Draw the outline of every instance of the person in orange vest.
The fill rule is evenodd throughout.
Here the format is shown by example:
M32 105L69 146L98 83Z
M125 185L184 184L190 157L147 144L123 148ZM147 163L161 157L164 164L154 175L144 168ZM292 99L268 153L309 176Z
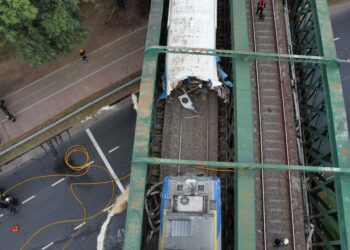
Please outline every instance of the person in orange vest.
M87 58L85 49L81 48L80 50L80 54L81 58L84 62L88 62L88 59Z
M266 5L266 1L264 0L259 0L258 2L256 14L259 14L259 18L262 20L264 18L263 11L265 9Z

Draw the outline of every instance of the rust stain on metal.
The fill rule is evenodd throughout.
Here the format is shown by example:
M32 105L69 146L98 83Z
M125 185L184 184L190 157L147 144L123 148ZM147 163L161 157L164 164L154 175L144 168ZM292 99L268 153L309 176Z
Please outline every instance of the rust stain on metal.
M142 141L144 140L140 141L140 140L136 142L135 141L135 145L139 148L142 148L148 146L148 145L147 141Z
M349 152L347 148L346 147L342 147L341 151L341 155L344 156L348 156L349 154Z
M342 88L340 84L338 83L331 83L330 86L330 88L337 91L341 91L341 87Z
M143 101L140 101L139 104L139 113L138 113L140 117L145 118L149 116L150 116L150 108L149 110L150 102L147 100Z
M130 231L132 235L135 234L137 234L139 231L140 230L139 223L135 223L137 224L129 224L128 226Z
M143 199L141 198L136 198L136 200L135 198L131 204L130 202L131 208L132 209L143 209Z

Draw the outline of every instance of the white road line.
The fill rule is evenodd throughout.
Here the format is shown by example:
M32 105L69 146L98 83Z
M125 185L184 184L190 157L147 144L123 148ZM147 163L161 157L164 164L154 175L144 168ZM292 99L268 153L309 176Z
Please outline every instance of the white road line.
M29 201L35 198L35 195L34 195L29 198L23 201L22 204L24 204Z
M65 180L65 178L61 178L61 179L52 184L51 187L55 186L56 185Z
M42 250L44 250L48 248L54 244L54 242L52 242L42 248Z
M80 228L86 224L86 222L84 222L80 224L73 229L76 230Z
M127 37L128 36L132 37L131 36L131 35L136 33L144 29L147 29L147 26L143 27L142 27L138 29L137 29L130 33L128 33L125 35L115 40L110 42L99 48L95 50L90 53L87 54L88 56L93 54L113 44L114 43L115 43Z
M0 214L0 218L4 216L4 214Z
M89 128L88 128L85 130L100 156L107 168L110 173L115 180L117 185L122 193L126 190L125 189L114 171L112 167L108 161L100 147L94 137Z
M45 101L60 93L82 81L99 72L124 59L130 56L131 55L136 53L142 50L144 50L144 47L142 47L127 54L111 62L96 70L77 80L63 88L56 92L51 94L32 104L14 114L15 115L16 115L20 114ZM0 121L2 123L8 120L7 118Z
M116 146L116 147L108 151L108 153L111 153L120 147L118 146Z
M94 164L94 161L91 161L87 164L90 165Z
M334 41L336 41L340 39L339 37L335 38L334 37Z
M5 99L31 86L42 80L43 80L56 73L71 65L71 63L68 64L44 76L43 77L36 80L25 86L24 87L17 90L9 94L2 98L3 99Z

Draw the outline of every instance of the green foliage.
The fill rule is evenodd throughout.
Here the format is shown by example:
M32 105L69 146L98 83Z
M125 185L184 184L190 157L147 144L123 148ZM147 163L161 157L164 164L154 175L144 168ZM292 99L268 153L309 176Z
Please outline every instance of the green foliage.
M35 66L54 60L59 53L71 53L75 44L83 41L87 37L87 32L80 26L79 19L79 0L0 0L0 34L9 42L15 46L16 50L30 65Z

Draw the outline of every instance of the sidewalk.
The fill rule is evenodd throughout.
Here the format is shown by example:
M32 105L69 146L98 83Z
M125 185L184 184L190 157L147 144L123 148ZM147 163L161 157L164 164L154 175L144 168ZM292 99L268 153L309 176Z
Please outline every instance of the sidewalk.
M89 62L84 64L80 59L57 70L6 96L0 99L4 99L9 111L14 114L17 120L15 123L7 120L2 112L0 116L0 133L1 145L17 137L41 124L70 107L81 100L100 90L105 88L116 82L121 80L131 74L141 71L143 62L143 54L146 35L147 27L143 27L108 44L90 53L87 51Z

